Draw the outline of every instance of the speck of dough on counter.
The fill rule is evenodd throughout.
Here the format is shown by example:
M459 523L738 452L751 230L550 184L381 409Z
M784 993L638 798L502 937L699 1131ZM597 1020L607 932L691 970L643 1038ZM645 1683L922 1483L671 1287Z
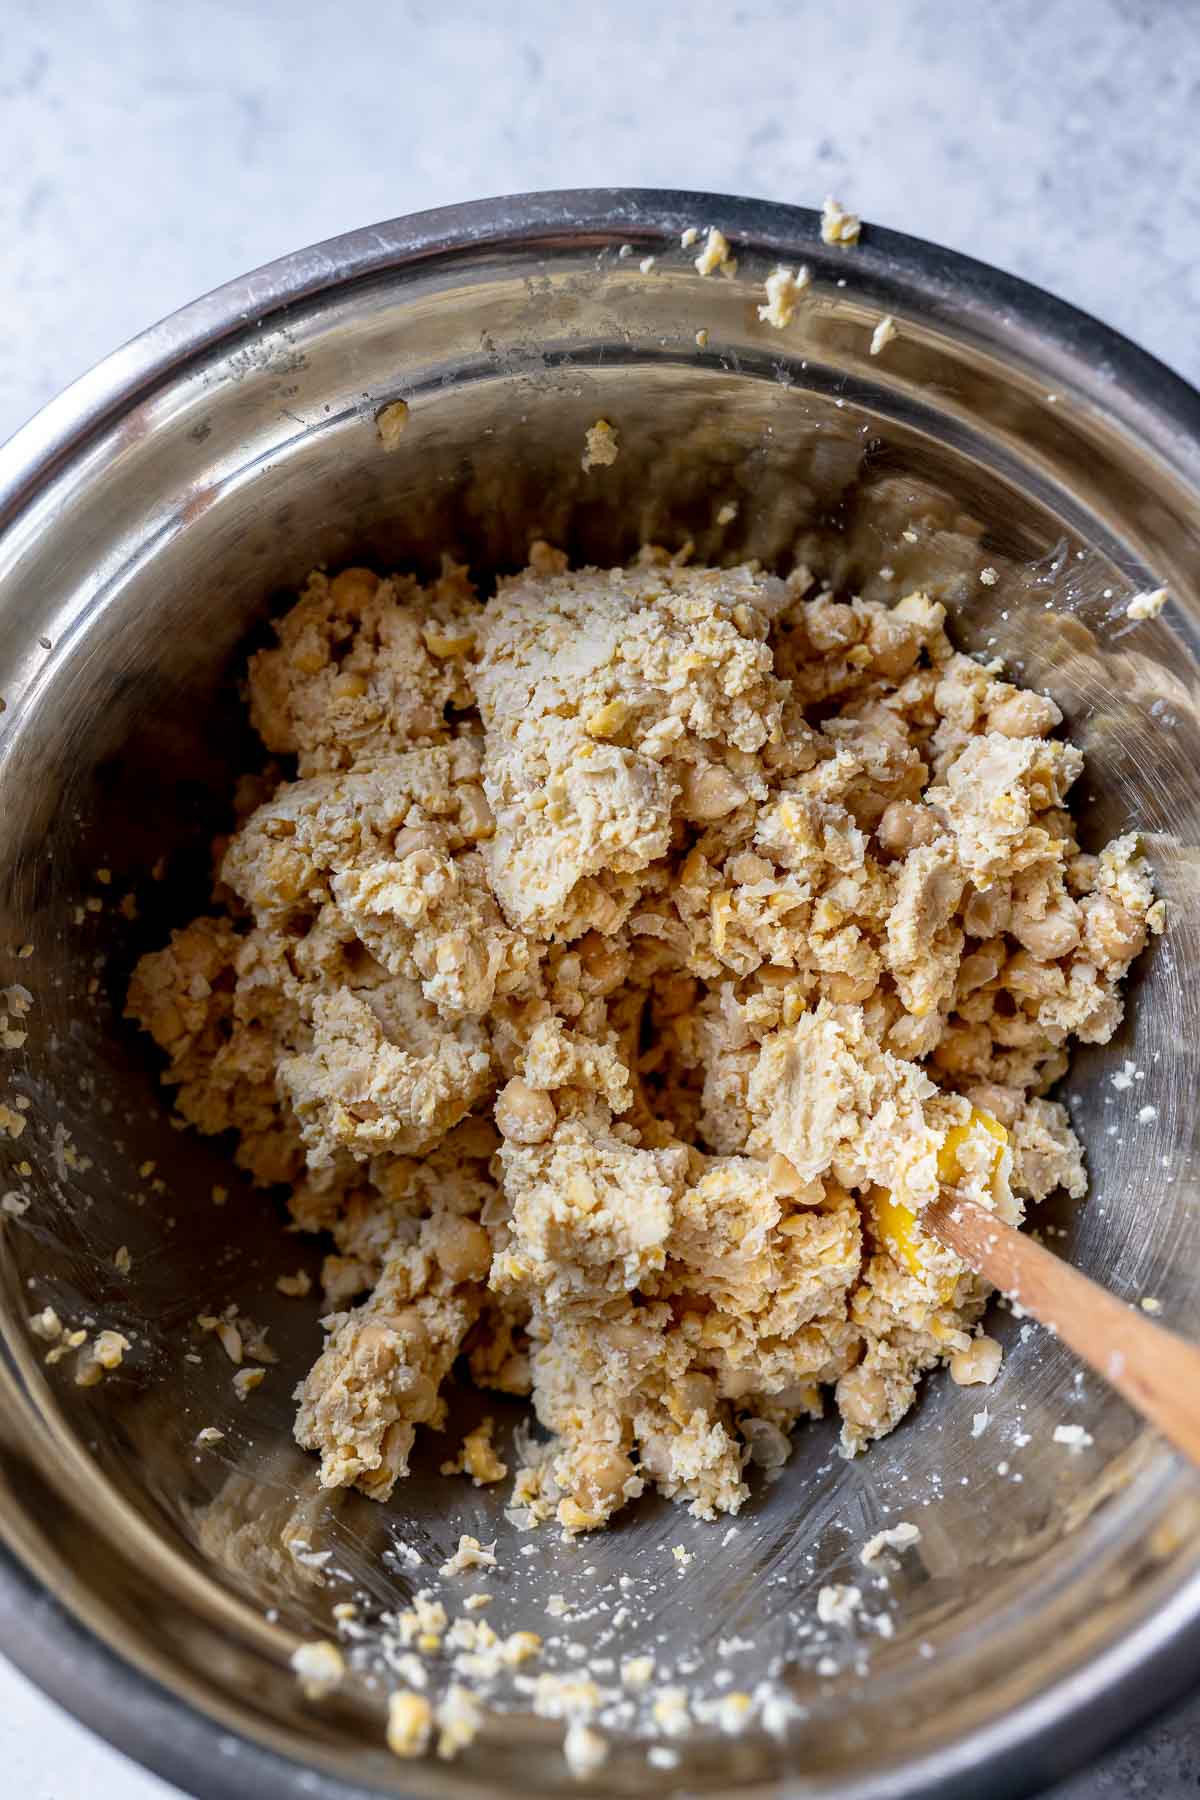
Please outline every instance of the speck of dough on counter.
M138 964L127 1005L163 1050L178 1112L203 1133L234 1132L237 1161L257 1184L288 1184L295 1225L332 1240L322 1273L329 1331L298 1397L297 1439L319 1456L321 1481L384 1499L407 1473L417 1429L445 1423L444 1379L462 1357L479 1387L528 1397L551 1440L515 1471L511 1503L572 1532L597 1527L649 1486L709 1517L742 1507L750 1462L779 1466L796 1423L834 1404L848 1455L895 1427L934 1365L986 1382L1000 1359L978 1334L985 1284L920 1229L921 1210L949 1181L1014 1222L1056 1186L1084 1193L1083 1155L1062 1106L1044 1096L1067 1068L1070 1041L1105 1042L1121 1020L1120 980L1163 916L1134 837L1084 854L1065 801L1083 766L1053 703L953 648L943 603L920 589L885 604L740 568L687 568L647 555L627 569L574 569L544 543L483 607L464 569L449 562L432 585L358 569L315 575L248 669L250 717L275 763L241 783L210 909ZM467 1454L449 1466L488 1481L504 1470L487 1444L487 1468ZM415 1711L396 1724L406 1745L430 1729Z

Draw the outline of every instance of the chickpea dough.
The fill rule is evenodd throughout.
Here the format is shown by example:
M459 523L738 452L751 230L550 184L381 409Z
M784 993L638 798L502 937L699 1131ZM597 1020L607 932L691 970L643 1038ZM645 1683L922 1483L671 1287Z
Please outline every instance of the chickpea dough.
M432 585L358 568L314 576L248 669L250 716L274 762L242 783L213 906L137 965L128 1008L164 1050L179 1113L203 1133L232 1132L250 1180L288 1186L295 1225L332 1240L322 1273L327 1336L298 1396L297 1439L320 1458L320 1482L384 1499L407 1473L417 1431L447 1425L446 1378L463 1361L479 1387L529 1397L549 1441L528 1450L503 1499L530 1524L553 1518L571 1534L599 1527L650 1485L707 1518L743 1506L751 1461L777 1466L794 1426L833 1404L848 1456L900 1423L926 1371L943 1364L959 1386L995 1380L1001 1346L978 1332L986 1286L921 1228L922 1209L948 1184L1014 1223L1055 1187L1084 1193L1082 1150L1050 1088L1067 1069L1072 1041L1106 1042L1121 1019L1120 982L1163 915L1135 838L1083 852L1066 800L1083 766L1053 703L953 647L944 602L959 572L905 592L890 564L868 599L824 589L806 566L785 582L755 567L691 569L651 548L629 569L570 571L561 552L541 542L486 606L450 559ZM499 1493L510 1472L487 1417L442 1467ZM406 1757L449 1728L420 1693L393 1695L388 1741ZM592 462L612 461L617 435L597 423ZM976 549L960 536L963 568L980 567Z

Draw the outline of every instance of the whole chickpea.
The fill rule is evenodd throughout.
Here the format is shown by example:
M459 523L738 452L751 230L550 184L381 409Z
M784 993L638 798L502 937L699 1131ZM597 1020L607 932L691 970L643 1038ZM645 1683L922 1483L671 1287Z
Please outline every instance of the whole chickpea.
M531 1086L519 1077L513 1077L498 1094L494 1109L497 1126L505 1138L527 1145L544 1143L552 1134L557 1122L557 1112L551 1095Z
M993 1037L985 1024L961 1024L948 1027L934 1051L933 1059L937 1067L945 1073L957 1076L980 1075L986 1073L990 1065Z
M1040 917L1014 906L1009 929L1026 950L1041 961L1055 961L1076 949L1081 937L1081 917L1077 904L1063 893Z
M987 721L988 729L1013 739L1044 736L1061 721L1062 715L1056 704L1049 698L1031 691L1018 689L997 700L988 708Z
M1087 947L1103 965L1128 962L1139 952L1145 942L1145 929L1141 922L1120 903L1105 893L1088 896L1081 904Z
M605 1513L624 1498L624 1488L633 1471L628 1453L617 1444L600 1444L583 1452L576 1460L571 1480L571 1494L576 1504L586 1513Z
M880 1373L859 1366L842 1377L837 1386L837 1404L846 1422L859 1430L873 1430L886 1423L888 1412L886 1385Z
M492 1248L488 1233L476 1220L450 1215L439 1221L435 1241L436 1259L448 1277L454 1282L479 1281L486 1276L491 1265Z
M746 799L746 790L726 769L717 764L698 766L689 765L682 771L680 805L683 816L702 823L726 816Z
M882 848L889 854L896 857L905 855L913 848L929 844L939 833L938 822L929 810L910 800L896 800L886 806L876 828L876 837Z
M352 567L343 571L333 579L330 585L330 594L339 612L352 616L359 614L374 596L380 584L380 578L374 571L359 567Z
M1002 1360L1002 1347L997 1341L985 1334L973 1339L967 1348L955 1352L950 1359L949 1367L952 1380L958 1385L986 1385L992 1382L999 1371Z

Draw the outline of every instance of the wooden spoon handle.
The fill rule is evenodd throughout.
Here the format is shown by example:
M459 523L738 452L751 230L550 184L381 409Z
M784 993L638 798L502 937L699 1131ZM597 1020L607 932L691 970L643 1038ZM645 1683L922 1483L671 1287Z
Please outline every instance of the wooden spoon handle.
M1155 1324L1021 1232L1005 1224L977 1203L948 1194L921 1212L920 1224L1066 1343L1193 1462L1200 1465L1200 1348Z

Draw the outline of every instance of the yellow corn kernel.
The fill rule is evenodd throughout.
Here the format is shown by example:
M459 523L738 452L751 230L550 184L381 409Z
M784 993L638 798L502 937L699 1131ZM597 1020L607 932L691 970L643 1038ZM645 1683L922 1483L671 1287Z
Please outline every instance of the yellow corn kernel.
M917 1215L884 1188L874 1188L872 1198L878 1234L893 1256L919 1278L928 1280L928 1272L920 1256ZM950 1186L962 1172L958 1153L975 1126L980 1125L996 1142L990 1178L994 1182L1003 1149L1008 1140L1007 1130L995 1119L973 1107L967 1124L950 1127L938 1155L938 1175L941 1182ZM939 1301L943 1304L952 1296L955 1283L947 1278L939 1286Z
M628 718L630 709L626 702L618 698L614 699L602 706L585 721L585 729L589 736L595 739L605 739L610 738L619 732Z
M927 1272L919 1254L916 1232L916 1215L911 1209L895 1199L887 1189L878 1187L873 1190L872 1197L876 1228L881 1239L893 1256L919 1278L926 1278Z
M992 1157L991 1179L994 1183L1002 1151L1008 1140L1008 1133L998 1120L973 1107L967 1124L950 1127L937 1159L939 1179L946 1184L952 1184L961 1174L959 1151L976 1126L980 1126L996 1140L997 1148Z
M780 821L786 831L800 844L810 845L815 842L814 834L807 812L802 804L786 797L781 803L779 810Z

